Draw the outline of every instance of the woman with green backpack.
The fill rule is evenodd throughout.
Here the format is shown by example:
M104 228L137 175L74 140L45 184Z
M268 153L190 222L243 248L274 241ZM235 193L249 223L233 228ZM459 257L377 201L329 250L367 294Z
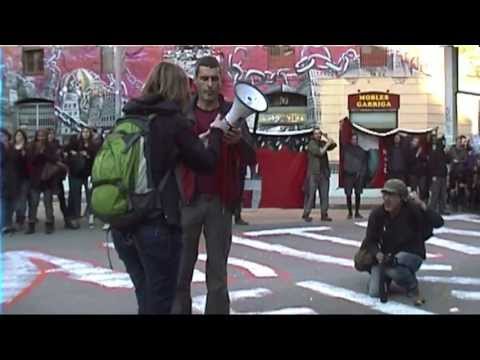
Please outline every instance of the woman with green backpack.
M184 163L195 171L206 173L212 173L220 154L220 144L223 134L219 117L212 123L207 145L190 131L191 123L184 115L189 103L189 86L187 76L179 66L166 62L162 62L154 67L145 84L141 96L128 102L124 109L125 117L117 123L117 128L131 119L131 123L141 123L142 117L148 125L148 152L151 156L146 156L147 168L151 170L152 185L157 192L155 208L137 224L125 227L115 225L111 222L113 241L120 258L124 263L135 287L139 314L166 314L170 313L175 294L182 244L182 233L180 213L181 190L179 186L180 178L173 172L178 164ZM102 151L111 151L111 140L107 137L104 144L97 157L92 177L95 191L95 167L102 157ZM122 136L122 133L114 128L109 137ZM134 136L124 136L126 143L132 143Z

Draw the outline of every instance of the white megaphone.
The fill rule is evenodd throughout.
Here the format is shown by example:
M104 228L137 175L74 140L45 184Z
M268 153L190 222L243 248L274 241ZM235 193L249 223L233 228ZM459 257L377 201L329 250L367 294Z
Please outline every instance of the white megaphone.
M252 113L257 112L257 113L264 112L268 109L268 103L266 98L258 88L246 82L237 82L234 89L235 97L232 107L225 116L222 122L222 129L225 131L232 127L238 127L240 119L244 119L251 115Z

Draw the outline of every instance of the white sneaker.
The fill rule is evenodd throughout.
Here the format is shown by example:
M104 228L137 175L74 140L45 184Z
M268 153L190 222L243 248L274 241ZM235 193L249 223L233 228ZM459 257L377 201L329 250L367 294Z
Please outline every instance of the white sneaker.
M102 230L107 231L110 229L110 226L107 222L106 225L105 223L102 229Z

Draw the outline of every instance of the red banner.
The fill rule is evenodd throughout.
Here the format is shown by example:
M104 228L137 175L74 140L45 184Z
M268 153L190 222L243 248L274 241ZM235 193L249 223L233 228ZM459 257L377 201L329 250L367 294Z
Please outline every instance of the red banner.
M290 150L284 149L276 151L265 149L259 149L257 152L257 158L259 166L259 174L262 179L262 183L261 198L259 207L266 208L303 208L304 198L303 186L306 174L307 166L307 156L305 152L294 152Z

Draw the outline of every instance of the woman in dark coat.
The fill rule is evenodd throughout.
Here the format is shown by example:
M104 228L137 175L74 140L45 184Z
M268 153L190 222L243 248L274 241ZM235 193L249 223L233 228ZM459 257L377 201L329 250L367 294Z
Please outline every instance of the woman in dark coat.
M15 166L13 146L11 141L12 137L8 130L1 128L0 131L0 165L1 169L0 180L1 194L2 214L1 225L3 234L11 233L15 231L12 221L16 190L15 192L15 186L17 179L17 174Z
M19 129L14 132L13 142L14 160L15 161L18 178L17 189L17 195L14 209L16 216L16 222L18 229L22 230L25 223L29 190L30 186L29 171L27 160L28 137L24 131Z
M54 230L53 192L55 188L56 176L46 177L45 171L47 166L56 165L59 159L55 148L52 144L48 144L48 131L45 129L40 129L36 132L34 141L30 145L27 152L27 160L30 170L30 177L31 183L29 199L28 224L28 228L26 234L33 234L35 231L35 226L37 218L37 212L41 194L43 193L43 199L46 217L45 230L47 234L51 234Z
M78 225L73 223L70 216L65 198L65 193L64 189L63 182L67 175L68 169L67 164L66 166L63 151L63 147L60 143L55 137L55 133L53 129L49 129L48 136L48 143L55 148L55 152L59 160L59 164L63 169L63 171L59 172L54 182L55 186L54 190L54 194L57 195L60 207L64 220L65 228L72 229L78 229Z

